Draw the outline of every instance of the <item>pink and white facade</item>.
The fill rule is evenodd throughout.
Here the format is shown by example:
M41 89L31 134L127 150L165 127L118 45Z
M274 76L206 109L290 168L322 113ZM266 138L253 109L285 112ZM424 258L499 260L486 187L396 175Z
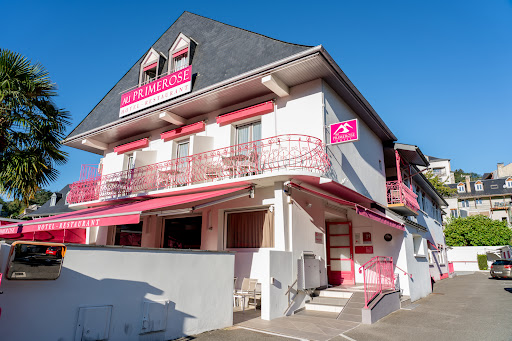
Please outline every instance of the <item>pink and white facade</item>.
M190 14L185 13L132 68L65 141L66 145L101 155L100 165L84 165L67 198L71 208L82 209L74 213L25 225L23 229L51 234L53 229L72 228L84 231L83 244L115 245L236 252L232 276L238 278L237 287L244 277L257 278L262 288L261 314L263 319L271 319L292 313L304 306L307 296L290 303L285 292L299 277L296 265L310 253L320 262L316 287L365 284L363 265L380 257L388 258L390 289L399 281L403 293L414 300L430 294L431 277L439 277L440 265L430 275L428 243L444 248L440 204L442 200L413 168L425 162L419 149L395 144L396 138L322 46L306 47L280 42ZM211 24L229 39L241 33L248 39L263 40L277 57L281 48L283 55L261 65L244 66L248 69L230 75L231 66L204 62L218 57L207 37L196 32L187 33L185 22L197 22L196 28L204 30ZM7 238L23 237L23 230L13 229ZM218 81L205 81L220 72L228 75ZM248 58L233 51L233 58ZM105 112L112 118L105 122Z

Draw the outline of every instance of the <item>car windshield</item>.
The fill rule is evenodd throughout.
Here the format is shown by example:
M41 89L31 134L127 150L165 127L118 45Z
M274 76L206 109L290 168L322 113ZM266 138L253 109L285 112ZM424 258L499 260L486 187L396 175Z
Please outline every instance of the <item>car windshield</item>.
M512 261L510 260L498 260L494 262L493 265L512 265Z

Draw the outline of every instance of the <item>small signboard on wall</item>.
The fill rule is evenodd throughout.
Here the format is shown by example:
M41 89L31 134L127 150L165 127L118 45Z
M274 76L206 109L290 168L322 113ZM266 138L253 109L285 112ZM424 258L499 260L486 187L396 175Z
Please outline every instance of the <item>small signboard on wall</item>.
M355 253L358 254L373 254L373 246L355 246Z
M371 234L370 232L364 232L362 233L363 237L363 244L371 244L372 239Z
M318 244L323 244L323 234L319 232L315 232L315 243Z
M350 142L354 142L359 139L358 128L359 128L357 119L348 120L330 125L330 144L334 144Z

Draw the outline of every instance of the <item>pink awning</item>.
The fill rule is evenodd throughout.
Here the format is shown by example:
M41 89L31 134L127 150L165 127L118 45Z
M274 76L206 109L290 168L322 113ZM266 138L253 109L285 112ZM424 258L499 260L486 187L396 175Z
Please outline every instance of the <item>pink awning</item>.
M192 124L175 129L165 132L160 134L161 138L165 140L166 141L178 138L184 136L194 134L200 132L205 131L205 122L201 121Z
M309 188L298 185L294 183L289 184L295 188L308 192L316 196L318 196L337 203L341 205L349 207L356 210L356 213L360 215L381 223L398 229L404 231L405 229L404 225L384 215L371 210L356 203L339 198L326 194L319 192Z
M147 71L157 67L157 62L156 62L152 64L143 68L144 71Z
M188 47L185 48L177 52L173 53L172 57L174 58L178 56L182 55L188 52Z
M232 112L216 117L216 122L221 126L252 117L266 114L274 111L274 106L273 101L268 101Z
M32 232L52 231L57 230L83 228L91 226L103 226L133 224L140 222L140 213L156 209L184 204L192 204L196 202L229 194L249 188L249 186L226 189L172 196L141 201L136 201L118 205L96 207L50 217L27 221L17 224L8 225L0 229L0 238L16 238L16 235Z
M148 138L145 138L138 140L128 143L115 147L114 148L114 153L115 151L118 155L121 154L138 149L147 147L149 144L149 140Z

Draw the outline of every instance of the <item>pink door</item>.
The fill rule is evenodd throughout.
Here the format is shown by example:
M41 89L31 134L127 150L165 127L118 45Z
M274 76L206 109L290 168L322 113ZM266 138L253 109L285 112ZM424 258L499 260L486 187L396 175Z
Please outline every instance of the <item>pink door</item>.
M353 256L353 250L352 227L351 222L327 222L327 256L328 276L329 284L333 285L350 284L355 284L355 278Z

